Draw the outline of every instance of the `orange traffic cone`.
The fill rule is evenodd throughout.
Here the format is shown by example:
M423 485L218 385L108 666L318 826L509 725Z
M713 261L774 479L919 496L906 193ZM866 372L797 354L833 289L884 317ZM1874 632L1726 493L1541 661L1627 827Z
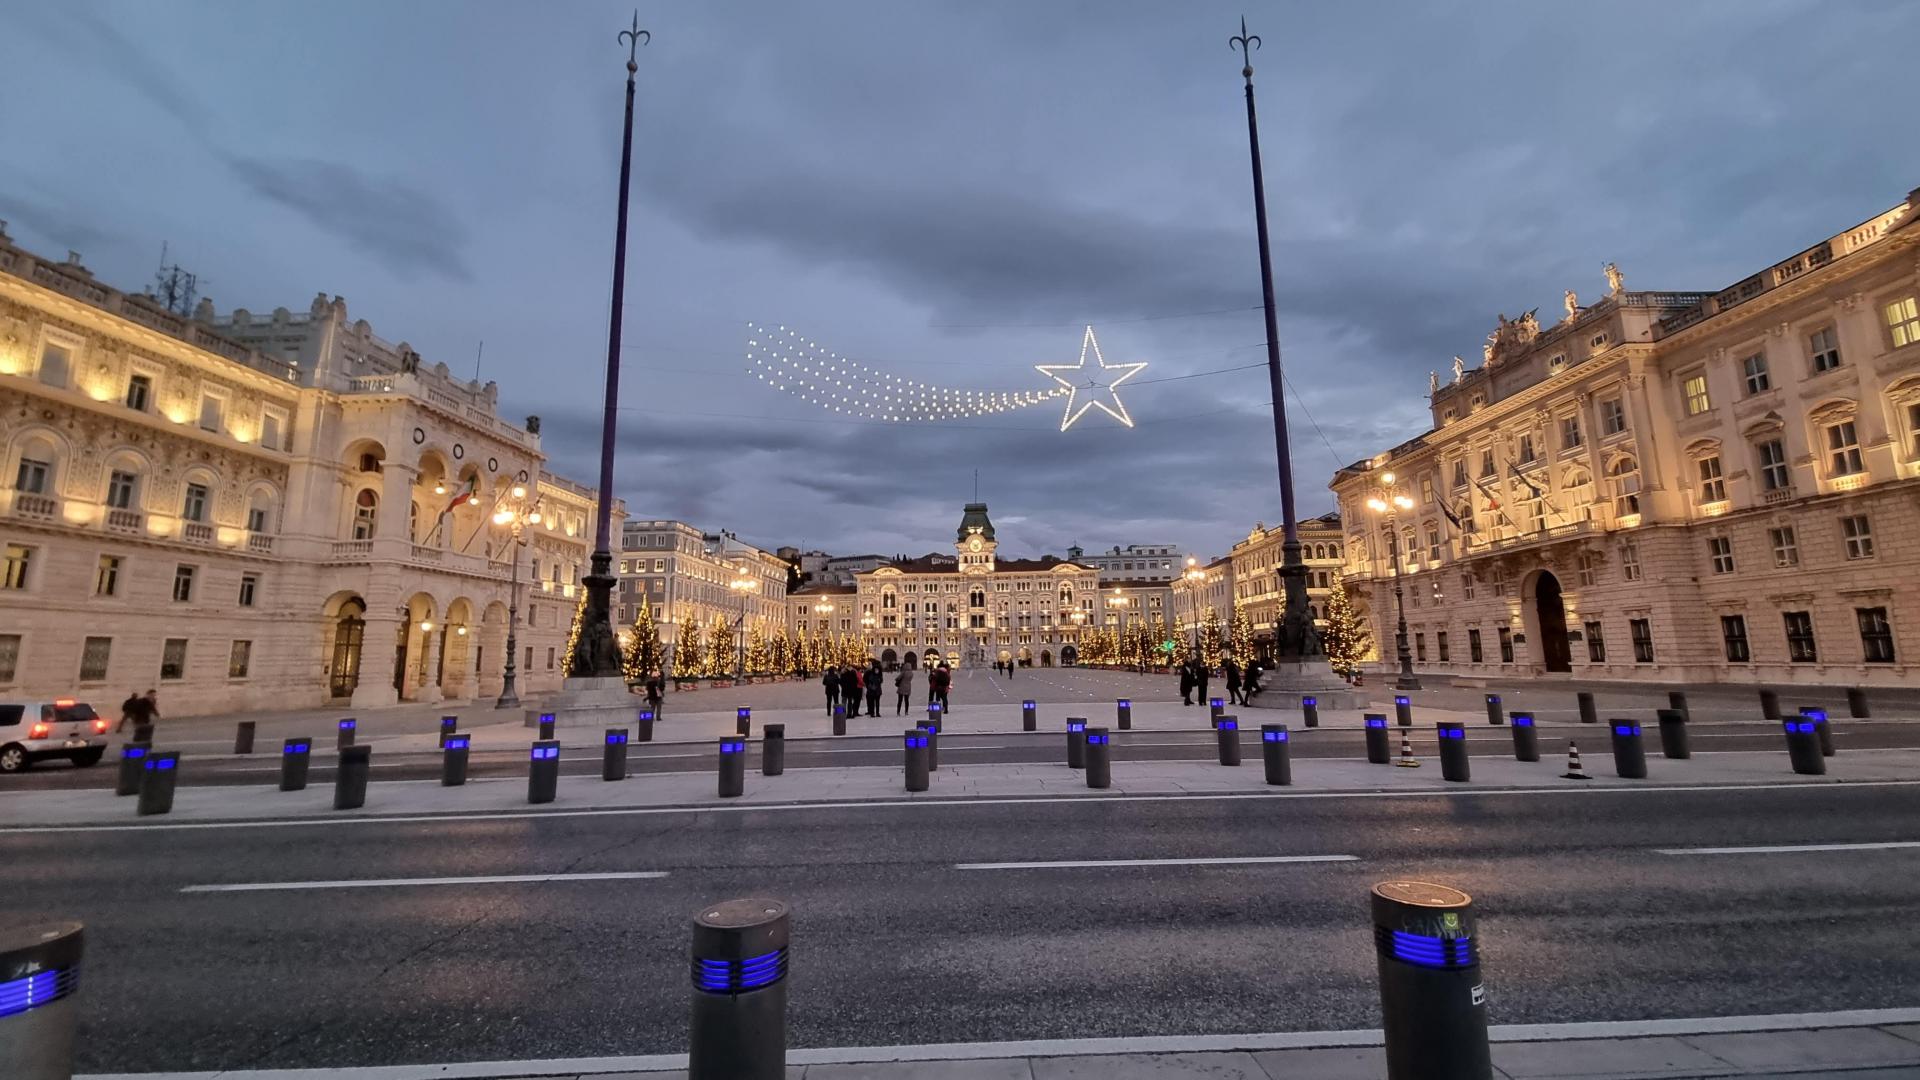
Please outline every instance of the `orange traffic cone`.
M1591 780L1590 776L1584 772L1577 747L1573 741L1568 742L1568 771L1562 774L1562 778L1577 780Z
M1409 738L1403 734L1401 752L1399 760L1395 762L1396 767L1407 768L1416 768L1421 766L1421 762L1413 756Z

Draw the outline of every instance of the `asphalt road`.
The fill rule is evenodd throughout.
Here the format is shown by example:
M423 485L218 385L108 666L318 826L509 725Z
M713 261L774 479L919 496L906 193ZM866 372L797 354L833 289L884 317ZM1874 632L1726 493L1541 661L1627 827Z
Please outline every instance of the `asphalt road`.
M78 917L89 925L81 1071L354 1065L681 1051L685 1047L687 918L715 898L771 894L795 906L790 1045L815 1046L1372 1027L1379 1019L1365 895L1372 882L1403 875L1451 883L1476 895L1493 1021L1507 1024L1920 1005L1919 848L1665 856L1652 848L1920 841L1920 803L1910 787L1802 787L1795 789L1380 798L953 805L661 814L119 832L0 834L0 916ZM665 872L664 878L182 893L189 886L367 879L595 872ZM958 870L957 863L1351 854L1341 862Z

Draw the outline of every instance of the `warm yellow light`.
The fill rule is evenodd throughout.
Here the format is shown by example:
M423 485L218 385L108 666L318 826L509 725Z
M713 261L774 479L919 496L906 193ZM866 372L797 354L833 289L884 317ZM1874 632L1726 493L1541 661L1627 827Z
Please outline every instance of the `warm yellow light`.
M435 495L443 495L446 493L446 489L443 483L436 482L433 490Z
M1377 512L1381 512L1387 510L1387 504L1382 500L1378 498L1369 498L1366 504L1368 508Z
M183 424L187 422L188 415L184 409L176 408L172 408L165 411L166 418L176 424Z
M70 524L83 526L89 524L94 520L96 508L92 505L75 501L68 501L62 505L61 512L63 519Z
M1391 485L1395 482L1395 474L1389 471L1382 474L1382 481L1384 484Z
M468 628L463 625L456 628L456 634L459 636L466 636L468 632Z
M516 485L511 490L512 497L516 499L525 499L528 490L524 486Z
M533 511L527 515L527 521L532 524L540 524L542 515L537 511Z
M1412 508L1414 504L1412 499L1406 496L1394 496L1394 504L1401 509L1408 509Z
M513 520L513 515L511 511L503 509L495 513L492 517L493 522L498 525L504 525L509 523Z
M434 628L434 623L430 620L423 620L420 624L420 629L424 632L431 632Z

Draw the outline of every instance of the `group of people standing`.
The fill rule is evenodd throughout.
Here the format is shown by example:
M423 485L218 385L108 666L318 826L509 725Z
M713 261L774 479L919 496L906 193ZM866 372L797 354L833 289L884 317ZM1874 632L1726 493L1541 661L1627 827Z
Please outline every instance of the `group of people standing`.
M870 660L866 666L850 665L843 668L830 666L824 671L821 680L826 699L826 711L831 716L835 708L844 704L848 715L877 717L886 676L878 660ZM929 701L939 701L943 712L951 710L948 699L951 682L951 672L947 664L942 663L928 672ZM909 711L916 674L915 669L903 666L892 676L896 695L896 715L903 715Z
M1250 706L1250 696L1257 688L1259 669L1257 662L1249 661L1243 668L1230 656L1223 659L1221 666L1226 684L1228 703L1236 705ZM1208 703L1208 687L1212 672L1205 662L1197 658L1190 658L1179 668L1180 688L1184 705L1194 705L1196 697L1201 704Z
M1013 677L1016 661L1010 659L996 661L994 665L996 672L1001 674L1010 679Z

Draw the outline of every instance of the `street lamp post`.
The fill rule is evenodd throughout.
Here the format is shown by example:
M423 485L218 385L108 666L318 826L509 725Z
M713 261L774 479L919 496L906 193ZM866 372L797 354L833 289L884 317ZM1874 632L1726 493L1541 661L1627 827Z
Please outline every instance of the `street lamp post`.
M528 492L524 486L516 485L509 492L510 502L504 501L497 506L492 518L493 523L509 529L511 556L508 631L506 641L506 654L502 691L496 701L496 708L516 708L521 704L516 691L517 605L519 590L518 572L521 548L525 546L524 529L528 524L537 525L541 519L538 499L529 505L526 501Z
M830 628L830 617L835 610L835 605L828 601L823 600L815 605L814 610L820 618L820 623ZM823 664L823 669L829 665Z
M1396 631L1396 649L1399 672L1395 685L1396 689L1418 690L1422 686L1412 670L1412 660L1408 645L1408 631L1404 613L1403 589L1401 578L1397 513L1415 506L1412 499L1397 492L1395 473L1386 472L1380 478L1375 495L1368 498L1366 505L1372 512L1385 515L1388 531L1388 551L1392 564L1392 576L1397 618Z
M1182 576L1187 584L1192 634L1193 648L1197 655L1199 647L1198 597L1197 592L1199 584L1205 577L1205 572L1197 567L1197 561L1193 556L1187 559L1187 567Z
M745 620L747 612L748 594L756 585L745 565L737 565L735 577L728 582L728 587L738 595L740 603L740 613L736 623L736 634L738 638L738 656L736 668L735 682L739 684L744 678L744 670L746 635Z

